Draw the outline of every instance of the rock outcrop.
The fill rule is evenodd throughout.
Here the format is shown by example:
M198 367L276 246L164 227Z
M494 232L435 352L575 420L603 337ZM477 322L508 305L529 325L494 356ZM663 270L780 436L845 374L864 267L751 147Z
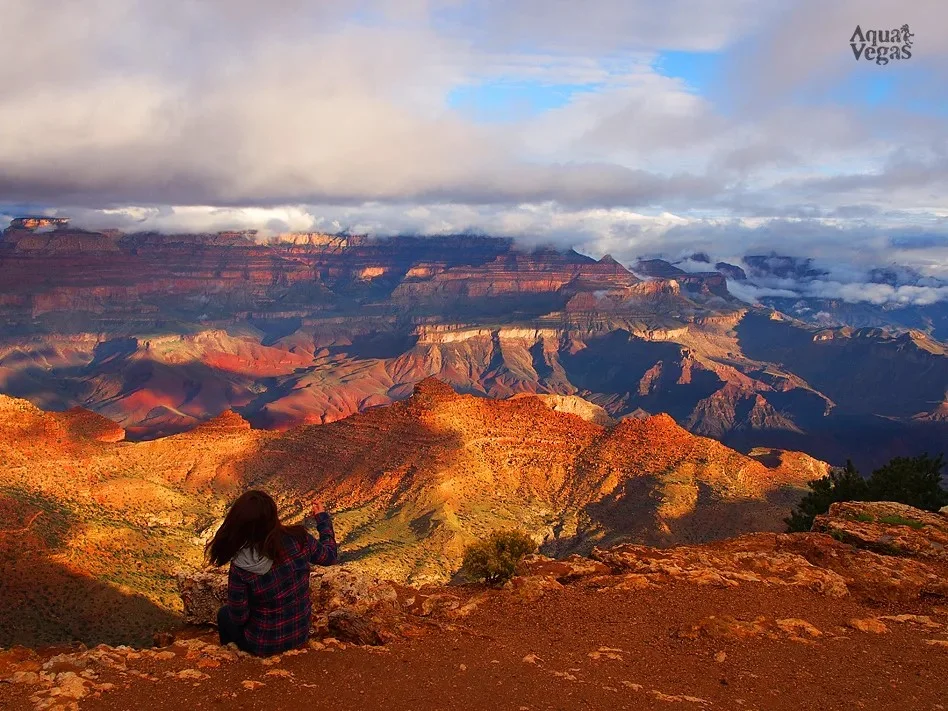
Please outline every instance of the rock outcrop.
M376 645L391 639L407 625L419 597L427 599L427 595L410 588L397 588L393 583L380 580L343 565L313 569L310 579L310 593L313 610L312 632L319 637L331 637L352 643ZM179 573L177 577L186 622L199 625L216 624L217 611L226 601L227 575L219 569L194 573ZM430 604L426 612L431 613L433 608Z
M867 603L909 604L925 599L948 600L948 559L930 553L939 548L948 520L943 514L932 514L899 504L880 502L836 505L814 526L836 532L845 531L855 515L875 518L873 534L849 535L850 543L822 533L751 534L716 543L663 549L627 544L593 551L591 559L575 554L559 560L541 555L529 555L521 561L510 587L516 597L531 602L571 584L598 589L641 590L676 582L723 588L753 585L799 588L834 599L851 598ZM424 617L458 617L469 613L478 603L444 588L411 589L377 579L345 566L315 569L311 577L314 633L360 644L382 644L413 624L408 620ZM225 594L226 578L221 572L179 575L179 586L188 623L213 624ZM806 626L793 620L777 620L773 628L751 628L730 618L709 618L706 628L696 627L688 635L774 635L774 631L792 635L811 635ZM880 539L906 526L916 534L912 542L878 552ZM874 620L854 620L851 626L862 631L881 633L885 624ZM925 522L923 526L910 527L901 521Z
M595 550L592 556L610 566L623 584L655 584L672 580L723 587L751 583L805 588L832 597L856 596L861 600L906 602L925 596L948 597L948 583L942 571L921 561L884 555L856 548L822 534L806 533L802 534L750 534L718 544L660 549L626 545L607 550ZM614 584L611 579L603 584Z
M213 569L195 573L179 572L177 576L178 589L182 600L185 621L190 624L216 624L217 614L221 606L226 603L227 595L227 576L225 572Z
M602 407L575 395L538 394L534 396L554 411L577 415L583 419L606 427L613 426L615 422Z
M929 513L903 504L891 502L840 502L832 504L828 514L816 517L812 530L825 533L840 541L868 550L886 554L938 560L948 562L948 518L942 513Z
M817 518L812 532L788 534L750 534L712 544L659 549L635 545L622 545L607 549L595 549L591 556L609 567L613 576L592 578L598 585L642 587L674 581L723 587L751 584L798 587L836 598L851 596L868 602L908 602L925 598L948 599L948 560L943 553L948 517L889 502L851 502L834 504L828 514Z
M518 566L517 571L521 577L551 577L561 584L569 583L584 578L595 576L607 575L611 573L610 568L602 562L574 554L559 560L540 555L534 554L525 557Z

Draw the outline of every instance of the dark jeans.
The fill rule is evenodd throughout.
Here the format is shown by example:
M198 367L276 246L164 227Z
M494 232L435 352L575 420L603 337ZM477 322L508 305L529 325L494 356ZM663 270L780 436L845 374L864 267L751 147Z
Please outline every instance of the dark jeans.
M217 618L220 643L223 646L234 641L239 650L250 652L244 633L244 627L233 622L229 609L226 605L221 607L218 613Z

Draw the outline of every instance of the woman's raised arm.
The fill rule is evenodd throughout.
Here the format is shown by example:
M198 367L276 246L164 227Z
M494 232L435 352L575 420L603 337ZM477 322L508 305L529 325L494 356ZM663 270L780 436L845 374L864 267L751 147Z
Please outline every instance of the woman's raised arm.
M311 563L317 565L328 566L336 563L338 556L337 545L331 518L320 502L314 501L311 506L311 511L313 518L304 522L309 529L314 523L318 536L318 540L312 535L307 536L307 554Z

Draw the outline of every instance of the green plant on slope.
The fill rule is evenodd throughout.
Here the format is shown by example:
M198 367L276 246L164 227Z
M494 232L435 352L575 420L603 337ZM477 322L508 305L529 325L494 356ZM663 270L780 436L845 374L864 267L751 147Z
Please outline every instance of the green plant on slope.
M537 545L526 533L514 530L492 532L485 540L471 544L465 549L462 567L462 571L469 579L482 581L489 585L502 585L514 576L517 564L526 555L536 551Z
M804 496L789 518L785 519L789 531L809 531L816 516L827 512L832 503L843 501L891 501L905 504L924 510L935 511L948 504L948 492L941 485L941 471L944 465L943 455L934 457L924 454L916 457L897 457L873 472L869 479L863 479L849 460L844 468L832 470L828 476L809 483L810 492Z

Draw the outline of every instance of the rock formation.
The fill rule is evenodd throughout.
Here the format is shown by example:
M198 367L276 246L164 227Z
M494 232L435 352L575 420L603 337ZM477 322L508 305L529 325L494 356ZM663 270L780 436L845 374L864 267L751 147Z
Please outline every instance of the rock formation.
M676 582L719 588L765 586L800 588L832 599L855 597L865 602L910 604L924 598L948 601L948 583L943 544L948 518L889 502L838 504L815 524L813 533L781 534L750 534L716 543L663 549L626 544L607 549L595 548L590 559L575 554L559 560L540 555L530 555L521 562L512 586L522 596L533 597L575 582L598 589L643 590ZM458 597L429 588L422 591L399 587L344 566L314 570L310 581L314 612L314 629L330 630L333 614L347 619L356 627L387 628L387 635L395 636L396 621L406 614L427 615L436 609L458 611ZM226 596L226 577L221 571L178 575L186 620L193 624L212 624ZM875 527L873 535L849 535L850 543L817 531L845 532L871 516ZM885 536L903 539L905 527L914 533L912 546L890 546L884 554L876 552ZM456 604L445 605L445 596Z
M874 466L909 446L934 449L948 424L937 409L948 360L941 345L927 337L840 330L818 333L791 318L771 323L768 312L732 298L722 272L688 273L661 259L638 263L639 277L607 255L598 260L570 251L519 249L508 240L468 235L379 239L348 235L299 234L264 241L249 233L167 234L32 228L25 224L7 227L0 240L0 392L25 397L48 409L88 408L119 423L132 440L181 432L226 410L235 410L257 427L283 429L301 424L324 423L408 396L416 382L434 375L462 390L502 399L518 393L583 396L617 419L637 411L667 412L690 430L747 449L757 446L803 449L837 464L861 454ZM858 418L874 416L872 436Z
M236 492L260 486L275 495L287 520L297 520L314 490L333 512L345 559L357 573L417 584L444 582L458 570L464 546L493 529L524 528L552 554L565 554L626 541L664 545L717 539L751 530L778 530L806 481L826 471L825 464L801 454L769 453L766 463L687 432L665 414L603 427L599 408L574 397L565 413L530 395L502 401L455 393L446 383L428 378L405 400L327 424L298 427L283 433L253 429L240 415L228 411L188 432L144 442L124 442L122 428L88 411L45 413L28 402L0 396L0 438L6 454L0 468L0 554L18 552L7 577L19 603L0 612L0 640L17 639L15 620L47 609L72 616L75 636L101 641L101 605L147 607L154 618L174 612L178 603L172 572L201 566L204 546ZM37 618L32 628L33 640L54 641L57 626ZM124 592L117 602L103 581L117 581ZM19 531L17 540L2 531Z
M837 540L854 545L860 548L884 554L907 556L912 558L933 559L948 562L948 520L945 515L925 512L906 505L892 502L841 502L832 504L828 514L816 517L812 530L828 534Z

